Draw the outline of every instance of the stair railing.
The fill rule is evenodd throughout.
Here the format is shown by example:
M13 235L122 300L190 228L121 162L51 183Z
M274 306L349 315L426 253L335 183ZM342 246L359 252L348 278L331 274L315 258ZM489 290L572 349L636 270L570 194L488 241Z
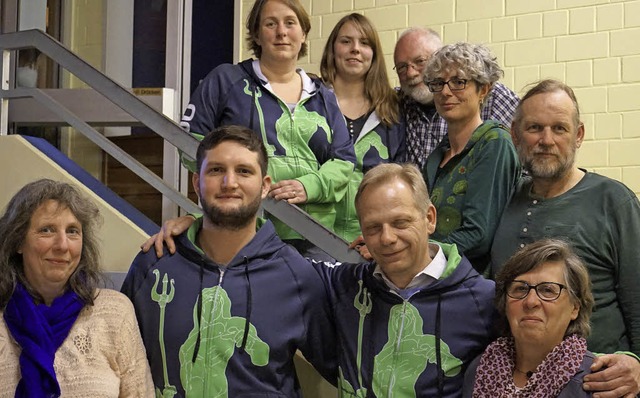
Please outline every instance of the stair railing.
M35 29L4 34L0 35L0 50L2 54L2 69L0 73L0 135L8 135L9 117L9 99L32 98L55 114L156 189L187 212L194 213L201 212L200 208L181 193L78 117L63 105L43 91L36 88L10 88L9 83L11 51L29 48L36 48L65 69L187 155L195 159L198 142L193 136L184 132L179 125L144 102L127 89L105 75L69 50L56 40L40 30ZM307 239L336 259L345 262L358 262L363 260L356 251L349 248L345 241L323 226L299 208L284 201L276 201L269 198L262 201L263 209L287 224Z

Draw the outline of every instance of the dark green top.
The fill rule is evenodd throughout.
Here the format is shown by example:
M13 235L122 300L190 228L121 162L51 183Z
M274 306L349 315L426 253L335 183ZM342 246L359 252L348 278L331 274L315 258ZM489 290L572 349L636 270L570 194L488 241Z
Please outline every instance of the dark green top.
M496 233L491 253L491 271L493 275L502 268L507 259L521 247L543 237L562 238L571 242L576 252L585 262L590 274L595 302L594 312L591 318L592 331L587 343L590 352L611 353L618 351L629 351L640 355L640 203L635 194L622 183L594 173L587 172L580 182L570 190L559 196L547 199L538 198L531 195L531 178L523 178L517 188L513 198L505 210Z
M520 175L520 168L518 157L506 127L495 121L489 120L480 125L474 132L463 151L449 160L442 169L440 165L445 153L450 147L448 134L429 156L423 174L430 193L431 200L437 210L437 223L435 232L430 238L441 242L457 244L458 248L466 255L477 270L482 272L487 265L492 241L499 219Z

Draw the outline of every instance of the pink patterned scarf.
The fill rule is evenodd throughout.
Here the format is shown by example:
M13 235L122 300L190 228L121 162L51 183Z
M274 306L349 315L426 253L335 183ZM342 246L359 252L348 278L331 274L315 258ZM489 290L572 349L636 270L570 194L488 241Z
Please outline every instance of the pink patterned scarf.
M529 397L533 398L542 397L556 397L575 374L578 372L587 349L586 340L582 337L574 334L567 337L549 353L533 374L522 389L517 389L513 381L515 353L515 347L513 338L501 337L487 347L480 360L477 369L472 397L476 398L493 397Z

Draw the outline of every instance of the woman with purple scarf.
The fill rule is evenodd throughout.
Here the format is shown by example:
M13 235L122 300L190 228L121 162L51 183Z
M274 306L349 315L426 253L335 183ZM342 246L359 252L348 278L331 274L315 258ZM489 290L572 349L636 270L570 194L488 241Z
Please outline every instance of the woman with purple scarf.
M70 184L42 179L26 185L10 200L0 221L0 397L154 397L153 386L145 352L132 305L125 296L116 291L97 288L103 279L98 269L100 258L96 234L100 216L97 206L84 197Z
M594 303L590 288L590 279L584 264L566 242L552 239L544 239L526 246L510 258L496 278L496 303L503 329L503 336L488 346L484 353L470 364L465 377L463 397L543 397L547 398L590 397L591 393L584 391L582 380L589 373L594 357L587 349L586 338L590 331L589 319Z

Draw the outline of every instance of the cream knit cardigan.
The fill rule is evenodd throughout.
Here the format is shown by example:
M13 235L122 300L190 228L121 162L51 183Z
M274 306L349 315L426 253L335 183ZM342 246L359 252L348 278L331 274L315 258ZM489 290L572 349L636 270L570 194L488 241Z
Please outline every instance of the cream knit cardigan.
M61 398L135 397L154 397L154 391L150 371L132 304L126 296L113 290L99 289L94 306L87 306L80 313L69 334L56 353L54 367L61 390ZM21 349L12 337L0 311L0 397L14 398L17 384L20 379L19 357Z

